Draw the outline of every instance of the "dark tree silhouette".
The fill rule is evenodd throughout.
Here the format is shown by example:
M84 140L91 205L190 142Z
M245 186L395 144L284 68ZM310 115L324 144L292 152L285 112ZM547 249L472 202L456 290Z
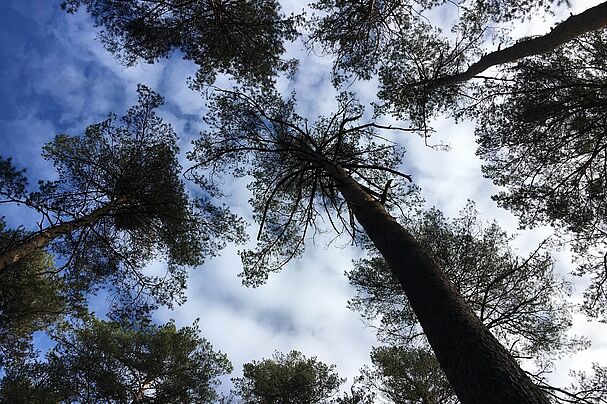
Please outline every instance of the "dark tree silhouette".
M243 377L233 379L235 386L234 392L244 403L267 404L281 403L298 404L327 404L334 401L330 399L339 392L339 387L346 380L340 378L334 370L334 365L326 365L315 357L307 358L299 351L292 351L287 354L275 353L271 359L264 359L260 361L255 361L243 364Z
M459 403L449 383L445 377L434 355L425 348L408 348L397 346L384 346L372 349L371 356L372 366L363 368L358 382L363 388L378 392L379 396L394 403L405 404L452 404Z
M489 22L499 22L522 18L539 9L548 9L552 3L567 3L567 1L541 0L496 0L492 1L474 0L463 0L456 3L445 0L397 0L375 1L371 0L353 1L321 0L312 4L312 8L322 11L321 15L312 17L312 29L307 38L307 42L310 47L318 49L335 57L334 67L335 71L352 72L361 77L368 78L380 68L381 69L403 62L402 68L408 67L412 54L400 52L403 41L409 46L426 48L430 45L425 38L418 38L412 35L418 30L417 24L426 20L424 12L443 6L455 8L460 18L457 28L458 37L455 48L451 50L449 45L443 47L441 54L445 66L453 64L459 60L452 56L472 50L472 44L478 42L485 31ZM593 12L591 17L573 19L567 26L579 27L563 30L569 33L601 17Z
M159 95L140 85L139 90L139 104L131 108L120 121L113 115L101 123L89 126L83 136L60 135L45 146L43 156L54 162L59 180L40 182L38 192L28 192L24 172L14 169L10 160L0 159L0 203L22 205L40 214L39 230L18 233L2 246L0 253L0 273L8 271L10 267L42 248L49 247L62 258L57 272L61 272L66 282L76 290L90 290L107 281L119 290L153 295L159 302L168 304L180 296L185 284L185 266L200 265L205 256L212 255L228 240L240 239L242 233L240 223L224 209L212 205L208 194L196 200L189 199L181 179L181 169L177 160L177 138L171 127L160 119L153 111L164 102ZM145 275L140 270L151 259L165 259L168 265L167 275L158 277Z
M486 176L508 189L495 197L501 205L517 213L523 226L550 224L563 230L564 235L571 234L573 249L579 261L578 274L592 276L593 281L586 293L585 307L590 315L604 315L607 299L607 206L606 202L607 188L607 143L605 139L607 100L604 95L607 82L604 66L607 55L607 35L602 32L581 37L546 55L521 61L516 67L510 81L492 84L489 92L501 94L481 104L475 110L480 117L477 131L479 146L478 154L487 162L483 169Z
M547 34L533 38L524 39L511 46L483 55L479 60L468 67L465 71L448 76L439 77L428 83L430 87L437 87L469 80L493 66L506 64L517 61L528 56L537 56L553 50L570 41L586 33L600 30L607 26L607 1L596 6L590 8L579 14L571 16L564 21L558 24Z
M366 79L378 73L380 81L379 97L386 103L383 108L411 120L422 128L433 115L441 112L452 113L459 110L455 106L469 102L471 90L479 84L470 80L474 78L486 79L481 74L492 66L499 66L502 70L525 57L544 54L588 32L598 31L607 26L607 2L593 7L558 24L547 34L531 38L524 38L509 46L487 53L482 45L493 29L490 23L527 17L540 8L548 9L552 1L533 2L527 1L465 1L457 3L438 1L337 2L327 0L316 3L316 7L327 13L317 18L307 42L336 57L334 67L338 81L352 73ZM423 13L438 6L457 7L459 19L454 26L451 38L443 34L441 30L429 24ZM501 31L492 33L505 43L512 41Z
M25 259L11 265L4 271L0 272L0 369L24 361L31 355L35 355L32 345L32 334L36 331L43 330L60 320L69 313L77 313L81 307L81 301L72 293L55 273L52 256L40 249L30 253ZM0 249L14 240L23 238L23 232L14 230L6 229L4 221L0 219Z
M382 112L389 110L412 119L416 126L427 130L427 122L435 113L444 112L460 117L467 116L478 117L479 155L488 162L483 172L496 183L510 189L496 196L500 204L518 214L524 226L550 224L572 234L572 244L579 263L577 274L592 276L592 284L586 293L585 309L593 316L603 315L607 296L607 255L605 251L605 145L603 141L605 104L601 92L604 87L605 34L603 29L607 23L607 2L601 3L556 25L549 33L533 38L524 38L513 45L476 57L488 22L521 17L533 11L534 6L545 6L550 3L525 2L514 8L516 2L485 2L493 4L477 9L462 9L461 21L456 25L456 39L450 41L427 23L414 16L409 2L368 2L355 7L349 2L327 1L318 2L319 9L336 11L318 19L311 39L325 45L329 51L338 55L338 67L366 77L378 72L381 84L379 95L386 103ZM338 25L348 27L347 23L357 24L361 32L349 36L338 29ZM498 73L478 76L491 66L499 66ZM420 10L443 2L426 3L419 1Z
M384 108L403 116L407 116L425 126L428 120L434 115L441 112L458 116L466 113L464 106L491 95L499 97L500 93L495 93L482 84L493 79L506 82L512 80L509 70L513 63L523 60L527 57L534 56L538 59L543 55L589 32L600 32L607 24L607 2L591 8L577 15L573 15L553 28L549 33L538 37L524 38L513 45L485 54L479 48L481 35L473 35L480 27L473 28L471 34L463 30L461 41L452 44L437 31L433 32L429 26L420 25L419 37L421 42L401 43L395 52L397 56L392 58L380 70L381 86L378 96L387 103ZM482 73L493 66L499 66L500 73L483 76ZM472 62L475 54L483 54L476 62Z
M293 62L279 59L284 50L284 41L295 39L296 35L294 16L287 18L281 14L278 2L274 0L126 0L122 1L106 0L63 0L62 7L69 12L74 12L80 8L85 8L93 18L95 25L101 28L99 35L105 47L128 65L141 61L152 63L177 51L182 52L185 59L194 61L199 67L195 80L200 84L212 82L216 73L227 73L245 81L267 83L280 70L288 70L294 67Z
M0 403L13 403L105 402L112 403L215 403L218 398L215 388L220 382L216 379L232 370L230 363L222 353L213 351L209 342L199 336L200 331L197 325L177 329L174 323L170 322L160 326L151 324L148 319L132 323L91 319L76 329L65 331L56 336L57 344L46 356L46 361L23 364L9 370L0 383Z
M402 155L398 147L379 136L375 130L385 128L376 123L358 123L363 116L362 107L345 94L340 97L338 112L309 126L306 120L295 113L293 99L285 101L273 93L264 90L248 93L224 91L212 97L209 114L206 119L211 129L202 133L190 157L199 163L196 178L203 184L222 173L250 176L254 215L260 226L257 250L242 252L245 283L256 286L267 279L268 273L279 269L303 251L307 231L323 231L319 222L321 217L339 232L347 231L355 235L354 217L386 260L402 287L442 367L463 403L547 403L547 400L493 335L489 332L423 246L388 213L380 201L382 192L393 181L409 177L396 170ZM402 197L402 192L390 194ZM388 198L389 205L395 198Z
M512 238L495 223L483 225L473 204L469 203L456 219L448 220L435 208L402 219L403 223L434 258L441 268L482 322L509 350L514 357L522 358L547 359L574 349L576 340L571 340L565 335L571 324L572 305L567 301L571 286L553 273L553 260L541 245L526 258L518 257L508 245ZM349 303L350 308L360 312L369 323L379 318L378 335L383 341L399 345L417 345L423 342L423 332L411 308L407 303L399 282L390 271L389 265L376 250L370 248L368 257L355 262L355 268L347 274L350 281L357 289L357 294Z
M555 360L569 353L585 347L585 343L566 336L571 324L572 305L567 301L570 286L553 273L553 262L549 254L542 252L542 245L526 258L517 257L508 245L511 238L494 223L483 225L473 204L469 204L456 219L449 221L438 211L434 209L402 219L417 240L428 249L477 315L485 325L516 358L535 360L535 369L530 374L535 383L558 402L595 403L588 398L604 390L602 385L586 383L584 388L555 387L549 384L548 376ZM394 402L404 402L394 398L406 393L408 402L450 402L443 397L451 395L450 401L455 400L455 392L445 388L446 379L444 375L435 377L432 370L435 363L414 312L404 299L404 294L397 279L391 274L387 262L375 251L371 250L368 258L357 261L354 269L347 274L351 282L358 290L357 296L350 301L350 307L360 312L367 323L377 328L379 339L393 347L375 349L371 356L375 369L363 371L364 384L375 385L380 393L388 394ZM409 383L418 388L403 389L401 385ZM400 360L402 369L393 368ZM436 399L436 393L444 399Z
M426 347L400 346L396 345L374 348L371 353L371 366L365 367L361 370L361 374L356 380L355 390L370 392L383 399L385 403L406 404L459 404L460 402L452 390L434 355ZM593 371L591 375L584 372L570 372L576 380L571 386L560 388L547 385L542 386L553 404L599 404L607 402L607 390L606 386L607 368L593 364Z

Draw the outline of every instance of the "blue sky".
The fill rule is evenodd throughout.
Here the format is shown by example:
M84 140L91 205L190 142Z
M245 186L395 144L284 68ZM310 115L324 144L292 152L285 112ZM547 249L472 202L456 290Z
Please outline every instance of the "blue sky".
M89 124L100 121L111 112L122 114L135 100L137 83L144 83L165 96L166 102L160 113L172 124L181 137L182 152L189 148L189 141L201 128L200 118L204 110L202 96L187 89L186 78L195 72L194 66L178 58L156 65L142 65L127 69L117 64L95 39L95 33L85 14L68 15L59 10L59 1L36 0L29 2L8 0L2 3L0 15L0 51L2 59L0 89L0 154L11 156L18 167L26 167L33 186L40 178L53 178L53 166L40 157L41 147L58 133L79 134ZM176 318L178 325L190 324L199 317L204 336L231 358L239 374L243 362L270 356L275 349L283 351L297 349L331 363L341 362L340 372L353 375L367 358L369 349L374 340L373 332L360 322L357 315L344 308L352 292L343 275L353 253L331 249L329 263L338 264L328 268L324 250L308 253L305 260L292 266L286 274L279 274L272 278L267 286L255 290L243 288L237 275L241 270L236 248L231 247L220 257L193 272L189 282L187 304L172 311L161 311L157 316L158 322ZM3 207L2 213L12 226L33 226L35 217L24 210ZM242 184L235 184L231 192L236 210L245 215L249 215L248 195ZM327 87L327 79L309 71L321 71L311 63L301 83L309 90L320 85ZM310 97L316 105L322 99L329 103L334 93L329 89L323 97L315 90L303 92L302 98ZM102 311L102 303L93 310Z
M155 65L139 65L127 69L117 64L95 38L95 32L86 14L68 15L61 11L58 0L3 0L0 11L0 154L13 157L17 166L26 167L33 184L40 178L53 178L52 166L40 157L41 146L58 133L80 134L87 125L101 120L110 112L121 114L136 100L136 83L144 83L162 94L167 101L160 114L174 126L181 139L182 152L188 150L190 141L202 127L200 117L205 111L202 97L187 88L186 78L194 73L195 66L176 57ZM242 363L270 356L275 349L284 352L294 349L336 365L339 373L349 379L347 387L362 365L368 362L368 353L375 340L373 330L365 327L356 314L346 310L346 301L355 294L342 273L350 267L350 260L360 253L353 248L325 248L320 243L281 273L270 276L268 284L257 289L243 288L237 275L241 269L235 247L228 247L221 256L192 272L188 286L188 303L172 311L162 310L156 316L160 322L174 317L179 325L186 325L199 318L204 336L230 357L238 375ZM518 224L512 215L496 207L490 196L497 189L480 175L480 161L476 158L472 124L441 120L436 123L436 142L444 140L452 145L451 152L437 152L424 146L420 138L412 136L401 139L408 150L402 170L413 175L429 205L436 205L448 215L455 215L469 199L474 199L486 220L496 219L507 229L515 231ZM330 62L304 53L300 42L289 46L289 53L302 57L302 66L294 83L280 81L280 90L297 90L300 111L309 118L332 110L335 92L330 86L328 73ZM593 348L565 361L560 374L566 375L568 367L586 367L592 358L607 363L607 343L599 338L605 327L578 319L574 326L575 333L589 336L596 341ZM251 215L243 182L228 184L235 210L245 216ZM548 234L546 228L521 234L516 244L522 255L531 250ZM4 208L1 212L12 226L32 224L32 216L21 210ZM354 88L365 102L372 100L376 87L374 82L356 84ZM521 27L520 35L546 31L551 22L542 22ZM561 253L560 270L565 274L570 268L566 251ZM294 1L285 8L296 11L300 5ZM578 9L586 8L589 2L577 1Z

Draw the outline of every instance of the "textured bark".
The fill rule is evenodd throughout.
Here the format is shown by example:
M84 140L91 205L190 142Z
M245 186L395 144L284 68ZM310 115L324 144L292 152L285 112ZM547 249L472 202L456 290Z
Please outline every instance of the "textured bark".
M341 167L324 162L325 170L334 177L339 184L340 191L369 237L388 263L401 284L407 297L442 368L460 400L464 404L549 404L548 400L539 389L521 369L516 362L474 314L455 287L447 278L424 248L389 214L377 200L363 190Z
M31 235L22 240L16 245L1 253L0 258L0 272L8 266L17 262L29 254L40 248L44 247L54 239L62 235L67 234L84 227L89 226L116 208L118 202L111 202L80 218L58 224L47 228Z
M430 84L431 89L466 81L493 66L512 62L528 56L546 53L583 34L607 27L607 1L596 6L588 9L577 15L573 15L564 21L560 23L547 34L536 38L521 41L507 48L486 54L464 72L457 74L438 78Z

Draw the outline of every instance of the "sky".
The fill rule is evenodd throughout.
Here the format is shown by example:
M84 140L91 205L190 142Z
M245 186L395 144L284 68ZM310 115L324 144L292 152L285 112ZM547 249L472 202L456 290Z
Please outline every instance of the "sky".
M164 95L167 104L159 111L181 137L182 163L188 167L184 155L203 126L200 118L205 112L203 96L187 88L186 79L196 71L194 65L177 57L152 65L145 64L127 68L120 66L96 39L96 32L86 14L68 15L61 11L58 0L2 0L0 9L0 155L12 157L17 166L26 167L32 180L54 178L52 165L40 156L41 147L58 133L79 134L88 125L100 121L111 112L121 114L136 101L136 85L141 82ZM237 275L242 269L236 246L229 246L216 258L190 273L186 303L171 310L160 310L154 318L161 323L173 318L179 326L188 325L199 317L203 335L219 350L227 354L236 369L231 377L240 375L243 363L270 357L275 350L285 352L294 349L336 366L341 376L347 377L346 390L361 367L369 362L369 350L377 343L373 329L366 327L355 312L349 311L346 306L354 291L343 274L361 252L348 244L326 246L320 241L308 248L303 258L293 262L280 273L271 275L266 285L253 289L244 287ZM481 162L475 155L476 146L473 134L474 123L437 120L434 142L444 141L452 147L448 152L431 150L414 134L400 139L408 150L401 170L413 176L429 206L436 206L449 216L455 216L468 199L474 200L485 221L497 220L504 229L520 234L514 244L522 256L531 251L551 232L545 228L521 232L513 215L497 207L490 197L498 189L481 176ZM299 112L310 118L333 111L335 93L329 81L330 60L309 54L299 42L288 45L289 53L303 59L294 82L279 81L279 90L296 90ZM588 350L562 360L554 377L556 384L568 384L567 369L588 369L591 361L607 362L607 327L577 315L571 332L591 338L593 344ZM553 23L599 2L578 0L571 10L562 10L551 20L532 20L517 28L516 34L522 36L546 32ZM248 195L241 180L228 184L235 212L249 218ZM34 218L24 210L3 207L1 213L12 226L31 225ZM365 104L372 100L378 85L372 81L352 86ZM556 252L559 273L567 274L573 268L567 251ZM584 279L571 279L575 284L577 302L584 285ZM285 3L285 11L299 11L299 2ZM230 382L225 378L223 391L229 391ZM100 311L104 302L97 302Z

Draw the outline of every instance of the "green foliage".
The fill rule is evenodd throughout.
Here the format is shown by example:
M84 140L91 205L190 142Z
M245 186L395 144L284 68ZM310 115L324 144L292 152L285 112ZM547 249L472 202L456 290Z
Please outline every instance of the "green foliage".
M0 194L6 198L17 198L25 194L27 184L27 180L25 176L25 170L17 170L14 166L11 159L0 156Z
M28 356L33 355L32 336L35 331L43 330L58 321L69 312L76 312L80 302L69 301L69 292L54 271L52 257L42 250L37 250L18 262L8 267L0 273L0 368L24 361ZM5 229L5 222L0 219L0 251L12 241L23 237L23 232Z
M332 404L375 404L376 393L365 388L362 388L352 385L350 393L345 393L331 401Z
M527 19L531 18L532 13L542 10L549 11L552 4L570 6L570 0L488 0L490 1L475 0L467 3L464 7L467 9L464 11L469 13L476 8L478 13L482 12L490 17L492 21L501 22L510 21L516 19Z
M359 382L363 387L372 391L379 391L380 396L394 403L405 404L454 404L459 402L452 389L433 353L427 349L421 348L408 349L400 346L385 346L372 349L371 355L372 367L364 367Z
M572 398L579 401L586 400L593 403L603 403L607 402L607 367L602 367L593 362L592 367L593 372L591 376L587 372L581 371L574 371L570 374L576 378L576 383L568 389L564 391L556 391L553 393L555 397L564 397L572 402Z
M380 88L378 92L378 97L387 103L378 110L382 112L388 109L399 116L411 120L416 126L427 130L427 121L433 116L441 112L450 111L459 101L464 84L446 85L439 88L430 88L431 84L440 77L447 76L457 73L468 61L474 50L474 45L471 41L474 37L474 33L465 33L461 42L456 44L451 44L449 40L441 35L440 31L423 22L419 22L412 28L408 34L413 40L395 42L390 48L391 56L384 61L379 69Z
M495 224L482 227L473 205L469 204L457 220L448 221L436 210L425 211L419 217L405 218L414 235L433 255L483 322L518 359L535 359L537 368L533 381L556 403L575 403L586 404L603 402L607 396L605 388L605 369L594 363L593 373L571 372L578 381L569 387L561 388L548 385L544 372L551 372L553 360L568 352L584 346L583 341L576 341L566 335L570 322L570 306L565 300L568 286L552 274L552 262L549 256L541 253L539 248L524 260L516 257L508 245L511 238ZM347 275L359 292L350 303L351 308L359 310L367 321L374 322L379 318L378 337L391 345L372 349L371 357L372 366L363 368L355 386L361 390L376 392L379 397L395 403L459 403L432 352L427 345L413 312L404 300L403 293L382 259L372 254L370 258L358 261L354 270Z
M576 39L554 52L542 56L525 59L516 66L511 80L493 84L489 91L502 95L480 105L475 112L481 117L477 130L479 145L478 153L486 162L483 172L497 184L509 188L495 197L501 205L517 213L523 226L550 224L574 234L573 247L578 256L579 274L591 274L594 280L587 293L585 307L590 315L604 315L607 301L607 290L605 286L607 238L604 231L607 221L607 175L605 168L607 157L607 141L604 134L607 129L605 114L607 102L603 93L607 87L607 77L603 68L607 55L607 37L604 31Z
M307 39L309 47L317 47L335 57L334 66L336 70L354 73L367 80L386 61L397 62L398 53L393 50L401 46L413 48L427 40L410 35L421 30L419 24L429 21L425 15L429 12L444 11L458 14L459 19L453 29L457 36L454 44L478 41L482 39L477 37L488 29L487 24L528 17L530 13L541 9L548 10L552 3L568 4L568 0L466 0L455 3L444 0L386 0L376 1L372 0L354 1L321 0L312 4L312 8L321 12L312 18L312 29ZM404 60L408 55L401 54L399 59ZM445 54L450 53L446 47Z
M399 0L373 1L346 1L322 0L312 4L312 8L321 11L321 16L314 16L312 20L313 30L307 40L309 47L319 47L323 52L335 55L334 74L341 70L352 71L361 78L369 79L376 70L376 66L385 51L394 41L398 40L401 32L406 32L414 18L411 13L411 6Z
M132 65L141 60L150 63L169 56L174 51L180 51L185 59L194 61L200 67L195 77L198 84L212 83L216 73L227 73L245 81L267 83L280 70L287 70L293 68L293 63L279 59L284 50L284 40L294 40L297 35L295 29L296 17L285 18L281 13L279 3L274 0L211 0L194 1L170 0L160 2L152 0L129 0L117 2L112 0L63 0L62 7L69 12L74 12L81 7L86 9L92 17L96 25L102 29L99 35L106 48L117 56L127 65Z
M225 242L242 239L242 223L224 208L211 205L209 193L195 201L190 200L186 192L177 158L177 137L170 125L164 123L154 110L164 103L160 95L143 86L139 86L139 104L130 109L120 120L112 114L105 121L88 127L82 136L59 135L44 147L43 156L54 163L59 179L55 181L40 182L38 192L26 193L22 173L8 167L5 159L2 171L6 179L0 189L3 202L22 204L42 214L41 230L32 234L53 241L52 250L65 259L61 275L74 292L93 290L102 283L115 291L154 297L157 302L169 304L176 299L181 299L186 277L185 266L199 266L206 256L213 255ZM162 276L145 276L140 270L149 262L156 259L165 259L168 265L167 274ZM26 248L32 237L13 241L13 249Z
M243 377L234 379L235 393L247 403L272 404L319 404L331 402L330 398L337 394L339 387L345 380L340 378L334 371L335 365L329 366L319 361L315 357L307 358L298 351L292 351L287 354L275 353L271 359L264 359L260 361L254 361L243 365Z
M188 157L196 162L195 180L205 186L222 175L249 176L253 180L248 186L253 195L250 201L253 207L255 221L260 224L257 249L241 252L244 268L244 283L256 286L266 281L269 272L278 271L292 259L303 253L307 236L333 229L339 234L347 232L354 238L356 230L348 207L338 190L339 184L326 169L339 165L368 189L369 193L379 198L389 180L394 180L396 190L389 192L388 202L392 204L407 198L416 189L404 186L402 179L410 177L397 171L403 152L401 148L379 135L378 129L400 129L383 127L373 122L360 123L363 117L363 107L345 93L339 97L337 111L328 117L319 117L313 125L295 112L294 99L283 100L275 93L263 90L249 93L221 91L213 95L205 120L211 128L202 133Z
M552 359L566 352L580 348L580 342L569 338L565 333L571 324L570 304L566 300L569 290L569 285L554 275L552 260L549 255L537 250L524 259L517 257L508 245L511 238L494 223L484 227L478 219L478 213L471 202L456 220L449 221L436 209L423 212L418 216L404 219L415 238L428 250L487 328L518 358L533 358L541 370L549 369ZM371 256L356 262L355 269L348 273L349 280L358 290L357 296L350 301L350 307L361 312L364 318L372 323L379 318L378 336L383 340L397 346L402 346L409 350L427 344L423 338L423 331L407 301L400 285L391 273L385 261L372 251ZM407 355L419 355L410 351Z
M96 320L92 319L78 328L59 333L56 337L57 345L46 355L46 362L23 365L9 371L0 384L0 402L32 402L31 397L46 397L45 402L87 402L128 403L134 402L147 403L214 403L218 398L215 388L218 383L217 377L232 371L231 366L225 355L213 351L211 345L199 336L199 330L196 324L178 329L172 322L159 326L150 323L146 320L135 323Z
M428 118L442 112L452 113L454 105L467 101L462 95L468 93L471 83L441 83L442 79L462 72L483 53L483 45L490 39L508 42L507 30L494 28L500 23L525 18L540 10L548 11L553 3L570 5L568 0L467 0L455 2L440 0L411 0L403 1L385 0L347 1L321 0L313 5L321 14L312 19L313 28L307 39L308 47L318 48L334 57L334 76L338 84L354 75L359 78L368 79L378 73L380 82L379 98L387 103L378 112L388 110L412 121L416 126L425 128ZM431 25L430 21L438 13L458 16L448 34Z
M42 363L22 363L18 368L10 368L0 381L0 403L5 404L57 404L62 402L63 392L52 385L51 377Z
M463 13L461 20L453 29L457 32L455 40L449 39L437 28L432 27L423 16L424 11L444 5L445 1L389 1L337 2L327 0L316 3L314 7L322 11L331 11L327 14L314 19L314 28L308 40L309 46L320 46L325 52L335 55L334 72L336 83L347 80L352 73L358 77L368 79L378 73L380 81L379 97L388 104L377 111L383 113L387 109L411 120L415 126L426 130L426 121L428 117L451 107L459 97L461 85L450 85L432 91L428 84L443 76L456 73L477 54L485 23L490 19L487 7L468 8L468 2L463 2L460 9Z

